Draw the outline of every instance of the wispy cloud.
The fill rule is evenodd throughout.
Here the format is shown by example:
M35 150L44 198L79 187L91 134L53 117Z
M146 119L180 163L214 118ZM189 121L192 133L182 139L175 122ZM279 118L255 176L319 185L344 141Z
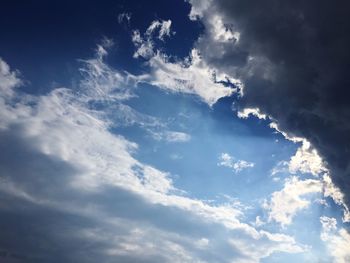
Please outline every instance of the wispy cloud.
M243 160L237 160L233 157L227 153L222 153L220 157L219 158L218 166L222 166L230 168L236 173L237 173L245 169L254 167L255 164L254 163Z
M133 156L139 146L123 137L110 131L111 122L107 108L115 103L121 103L132 95L133 84L126 74L113 70L103 62L102 57L106 55L105 50L94 59L87 60L82 71L85 77L79 90L58 88L45 95L35 96L19 93L13 89L21 82L4 62L1 78L11 80L1 87L6 91L1 94L1 113L7 118L0 118L2 153L0 157L1 165L1 184L0 193L3 199L10 201L1 205L2 221L8 230L2 233L2 243L8 250L15 249L26 256L26 262L58 260L62 261L93 262L98 258L107 260L157 262L211 262L225 258L223 262L243 259L254 262L277 251L293 253L304 251L304 247L288 235L271 233L257 229L240 220L243 212L231 204L212 205L204 201L187 197L174 185L171 174L139 161ZM25 228L21 235L26 237L13 247L13 227L8 212L19 214L19 219ZM171 132L168 139L177 141L187 140L187 135ZM29 245L33 237L40 242L46 242L46 249ZM92 102L107 102L102 109L94 107ZM24 205L33 212L30 216L19 208ZM65 253L52 253L57 243ZM248 247L257 252L251 254L241 254ZM81 255L92 243L92 248L88 256ZM34 230L27 224L39 223Z
M130 19L131 21L132 14L127 12L122 13L118 14L118 20L119 24L127 23L125 24L129 25L130 23Z
M134 55L135 58L141 57L147 60L147 64L150 68L150 73L142 80L167 91L178 92L197 95L205 102L211 106L219 99L223 97L229 96L234 93L239 92L241 83L239 81L229 77L223 73L217 72L208 66L202 59L197 49L193 49L187 58L183 60L175 59L175 62L170 62L171 56L162 53L156 46L153 35L156 29L160 29L156 38L163 40L167 36L171 36L171 21L153 21L144 34L141 34L139 30L132 31L132 41L136 48Z

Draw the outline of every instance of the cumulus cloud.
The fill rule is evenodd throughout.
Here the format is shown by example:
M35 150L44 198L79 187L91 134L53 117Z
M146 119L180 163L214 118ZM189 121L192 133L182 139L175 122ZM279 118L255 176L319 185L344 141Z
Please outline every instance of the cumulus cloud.
M327 170L322 159L318 154L316 150L312 148L309 142L305 141L304 141L302 145L297 151L294 156L291 157L289 164L289 171L294 174L299 171L303 173L310 173L315 176L317 176L323 173L327 172Z
M0 224L2 231L0 246L4 251L18 254L21 262L94 262L101 260L108 262L120 261L125 262L204 262L242 260L257 262L277 251L295 253L304 251L304 247L289 236L258 230L240 220L243 212L231 203L215 205L185 196L175 187L170 174L137 160L134 155L139 146L120 135L111 132L112 121L110 111L115 105L127 110L127 115L118 119L129 118L130 122L143 121L147 118L125 106L123 102L132 96L136 80L127 73L118 72L104 63L103 58L107 53L105 45L97 49L97 58L83 61L82 71L84 78L77 90L57 88L45 95L30 95L13 90L21 81L2 59L0 79L4 79L0 99L1 113L4 118L0 118L0 143L3 150L0 156L0 198ZM184 134L170 133L171 140L184 140ZM245 251L246 247L265 247L250 254ZM94 107L99 102L102 107Z
M295 174L299 173L306 174L311 174L319 180L322 185L323 189L323 196L332 198L333 201L342 208L343 212L343 222L350 222L350 212L348 206L345 202L344 194L333 182L329 175L329 171L326 167L326 165L315 149L311 145L307 140L301 138L301 146L297 150L295 154L291 157L289 161L281 161L272 169L271 173L272 177L279 173L288 173ZM299 138L294 138L295 141L299 141Z
M322 226L321 238L325 243L328 250L333 257L335 263L344 263L349 262L350 258L350 253L349 249L350 245L350 234L346 229L342 228L338 229L337 226L337 222L335 218L323 216L319 218Z
M274 176L279 173L292 174L296 174L297 172L304 173L309 173L318 178L312 181L317 182L322 186L322 197L330 197L336 204L340 206L343 211L343 222L350 222L350 214L349 209L347 205L344 201L344 195L337 186L335 186L327 170L324 166L321 159L315 151L310 151L308 144L305 148L305 142L291 158L289 162L285 161L280 162L271 170L271 175ZM326 200L322 199L321 202L327 204ZM294 175L294 181L298 181ZM274 177L274 179L277 178L279 179L279 177ZM287 182L290 182L288 178Z
M301 140L301 144L294 155L291 157L289 161L281 161L274 167L272 171L272 176L280 172L288 172L292 174L302 173L303 174L311 174L316 177L319 177L329 172L324 162L315 149L311 146L309 142L305 140Z
M202 1L190 0L191 6L190 19L201 19L205 27L205 32L198 40L195 47L202 53L203 59L209 66L234 78L241 80L244 86L242 99L234 106L238 109L259 109L260 113L268 115L278 125L279 129L292 138L305 138L326 162L334 182L345 194L346 203L349 204L349 162L350 158L349 153L350 130L348 121L350 114L349 104L347 99L349 82L347 75L350 60L348 51L350 22L346 11L350 6L345 0L335 4L325 1L316 1L298 2L294 1L280 2L232 1L224 0L214 1L208 0ZM223 32L237 32L239 41L223 37ZM220 21L216 26L212 21ZM221 30L215 29L220 24Z
M236 173L237 173L245 169L254 167L255 164L254 163L243 160L237 160L233 157L227 153L222 153L219 158L218 166L224 166L230 168Z
M283 226L291 224L293 218L299 211L304 209L308 207L311 203L307 195L313 194L317 194L322 192L322 185L321 181L312 179L300 180L294 176L288 179L287 179L282 190L273 193L270 200L264 204L264 208L268 211L269 219L270 221L273 220L279 223Z

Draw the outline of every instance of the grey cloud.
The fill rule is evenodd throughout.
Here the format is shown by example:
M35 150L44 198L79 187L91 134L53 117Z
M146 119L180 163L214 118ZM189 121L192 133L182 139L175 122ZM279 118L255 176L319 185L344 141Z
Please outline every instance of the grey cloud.
M348 74L350 67L350 18L349 13L350 5L348 1L340 1L332 2L323 0L319 1L231 1L221 0L212 2L204 10L201 2L191 1L194 7L201 16L207 29L211 29L210 18L218 14L224 23L240 33L239 41L217 41L209 31L198 40L197 47L208 64L220 70L243 80L245 85L243 98L238 102L237 108L252 107L257 107L277 120L280 129L287 132L292 136L303 137L311 142L328 164L334 183L339 186L346 196L346 202L350 206L350 111L349 94L350 80Z

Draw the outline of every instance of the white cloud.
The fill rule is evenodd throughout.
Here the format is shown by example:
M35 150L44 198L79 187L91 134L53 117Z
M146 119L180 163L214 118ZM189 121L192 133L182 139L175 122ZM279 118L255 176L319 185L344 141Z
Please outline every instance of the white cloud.
M295 253L303 251L302 246L298 245L292 237L260 231L240 220L242 213L237 207L229 203L215 206L200 200L190 198L179 194L171 179L171 175L141 162L132 156L139 146L117 134L110 133L111 122L107 108L102 111L90 107L91 103L97 101L106 103L106 107L115 103L122 105L123 101L133 96L132 89L136 85L127 73L121 73L111 68L103 62L102 58L106 55L106 50L103 46L98 51L98 58L87 60L82 71L85 77L78 92L63 88L55 89L46 95L34 96L17 94L16 103L12 102L12 95L7 97L6 92L1 95L1 114L8 117L0 119L1 131L8 136L17 136L34 151L40 153L31 158L49 158L61 162L63 167L73 167L66 170L56 178L52 178L48 181L44 176L51 176L57 167L50 167L50 163L44 164L49 166L46 172L36 173L35 166L25 179L10 169L2 176L9 178L13 190L6 192L28 201L72 214L78 214L101 222L96 228L109 225L114 226L100 233L92 231L86 233L95 241L100 243L106 235L109 245L103 245L107 256L142 256L150 250L149 257L164 257L164 262L200 262L202 255L192 250L191 243L203 246L213 242L230 244L243 251L246 247L257 248L264 245L264 249L255 250L254 254L244 256L254 262L277 251ZM192 221L196 223L197 231L202 231L205 239L194 241L191 233L175 238L173 226L164 224L173 210L178 211L173 220L181 221L191 231ZM97 202L93 195L103 195L106 188L116 189L112 193L125 192L124 199L113 198L113 206L107 206ZM0 72L1 78L13 78L5 88L11 90L20 82L7 67ZM152 225L152 230L128 233L136 223L146 226ZM212 233L207 233L209 225L225 230L226 235L217 237ZM128 223L122 226L126 233L118 234L118 230L122 221L122 213L131 213ZM133 204L138 204L158 213L154 218L148 214L144 215ZM130 204L127 210L116 210L113 215L110 210L114 207L126 203ZM221 253L230 253L227 261L241 258L238 254L223 249ZM170 133L171 140L187 139L186 134ZM239 162L236 167L234 163L232 168L237 170L252 166L252 164ZM43 187L36 187L45 178ZM215 257L216 251L209 251ZM155 248L162 244L160 251ZM71 198L70 195L76 196L80 198ZM70 235L76 234L73 230ZM116 244L120 246L109 247ZM129 201L135 199L139 201Z
M315 149L311 145L309 142L304 139L302 141L302 145L298 148L296 153L291 158L289 161L290 162L284 161L279 162L272 170L270 175L274 176L279 172L295 174L299 172L302 173L309 173L316 177L321 177L320 180L322 184L323 190L323 196L332 198L336 204L342 207L343 211L343 222L350 222L350 212L347 206L344 201L344 195L339 188L334 185L329 175L329 171L326 167L324 162Z
M289 161L282 161L277 164L272 170L272 176L280 172L288 172L292 174L296 174L299 172L304 174L309 173L316 177L329 172L324 162L317 152L307 140L302 138L296 137L290 137L284 133L279 130L276 123L271 123L270 126L280 132L284 135L286 139L293 141L295 143L301 143L301 146L297 150L295 154L291 157ZM250 114L256 115L261 113L257 112L252 112L248 111L246 112L238 113L242 117L246 117Z
M322 226L323 231L326 233L337 229L337 220L335 218L325 217L327 216L323 216L319 218Z
M279 251L287 251L290 253L298 253L306 251L306 247L301 247L295 244L295 240L287 235L281 234L272 235L265 231L260 231L260 236L261 242L258 247L252 243L244 243L239 239L230 239L230 243L234 248L239 250L245 257L239 259L234 262L246 263L261 262L261 259L269 256L274 252L268 244L269 242L268 240L276 242ZM265 240L268 242L263 241Z
M208 20L208 25L211 25L206 29L212 32L209 33L213 36L214 40L220 42L229 42L234 43L238 42L240 37L240 33L236 31L234 31L234 29L233 25L225 24L222 19L221 16L215 14L211 16L210 16Z
M153 56L154 54L154 50L153 52L154 46L154 44L152 40L148 39L145 40L141 35L139 31L140 30L134 30L132 34L132 41L134 44L136 48L136 50L133 56L135 58L142 57L146 59L147 59Z
M216 76L214 71L209 68L201 59L200 56L196 50L192 50L190 57L184 62L173 63L168 61L168 58L164 55L158 53L148 61L151 68L150 78L148 82L163 89L175 92L179 92L198 95L202 100L211 106L220 98L230 96L235 90L222 84L220 81L225 81L225 76Z
M188 134L183 132L171 131L167 131L163 132L153 132L152 136L157 140L164 140L168 142L187 142L191 140L191 136Z
M268 117L264 114L262 114L258 108L245 108L237 112L237 116L240 118L244 118L245 119L252 115L260 119L265 119Z
M165 37L169 37L176 33L171 30L171 20L163 21L165 20L154 20L147 29L145 33L142 36L139 30L134 30L132 33L132 41L136 49L136 50L133 56L136 58L141 57L145 59L149 59L155 55L155 46L154 37L158 38L159 40L164 41ZM158 31L158 34L155 33Z
M4 61L0 58L0 90L3 96L8 96L13 94L13 88L14 88L18 86L23 82L18 78L18 72L12 71L10 71L9 65Z
M204 0L200 1L193 0L189 1L191 5L191 10L189 15L190 19L195 20L202 17L204 12L204 11L208 9L210 4L211 4L211 1Z
M269 202L265 202L264 207L268 212L270 221L273 220L279 223L283 226L291 224L294 216L301 210L306 209L310 204L310 200L304 195L322 193L322 182L318 180L306 179L308 180L299 180L297 177L293 176L291 178L286 180L285 184L282 190L274 192Z
M339 188L334 185L329 175L328 174L324 174L323 178L324 190L324 196L327 197L331 197L334 201L337 204L343 207L343 219L342 217L343 222L350 222L350 212L348 206L345 204L344 199L344 195L340 190Z
M288 171L293 174L299 173L310 173L316 177L320 176L319 175L328 173L325 163L319 155L316 149L312 147L311 143L305 139L300 137L292 136L280 130L276 122L271 122L269 125L278 132L282 134L286 139L291 141L295 143L301 143L301 146L298 148L296 153L290 158L289 162L283 161L279 162L276 167L272 168L272 176L280 172L286 172ZM257 108L245 108L237 112L237 117L245 119L252 115L260 119L270 119L272 118L263 113Z
M289 164L289 171L294 174L298 172L305 173L310 173L315 176L318 176L319 174L327 172L327 170L322 159L318 154L316 150L317 149L312 148L310 143L305 140L304 140L301 147L299 147L295 155L291 157Z
M274 129L278 132L282 134L285 138L295 143L301 143L301 146L297 150L294 156L293 155L288 163L284 161L280 162L277 167L273 168L272 175L282 171L286 171L284 166L288 164L288 171L293 174L295 174L299 172L304 173L310 173L316 177L323 173L329 172L324 162L318 153L306 139L290 135L280 130L276 122L271 122L270 127ZM252 115L260 119L270 119L272 118L263 113L257 108L245 108L237 112L237 117L245 119Z
M333 263L346 263L350 261L350 249L349 251L350 243L350 234L346 229L342 228L338 230L337 226L337 222L335 218L325 217L327 216L323 216L319 219L322 225L321 239L324 241L327 248L334 260Z
M280 173L285 173L289 172L288 166L289 162L285 161L280 161L272 168L271 172L271 176L275 176Z
M108 54L108 49L113 45L113 41L105 38L101 44L97 46L96 55L94 58L86 60L81 60L85 65L79 69L84 78L81 82L79 88L81 91L82 99L99 101L126 100L134 96L133 93L132 87L135 87L142 76L137 78L126 72L120 72L113 69L103 61L104 57Z
M151 84L168 91L185 93L198 95L202 100L211 106L219 99L223 97L229 96L235 92L239 92L240 89L228 87L234 85L241 88L242 84L239 81L230 77L226 74L211 69L202 59L197 49L192 49L191 53L184 61L169 62L170 57L157 50L153 37L155 30L160 29L157 38L164 40L164 36L171 36L171 20L166 21L153 21L143 36L139 30L134 30L132 34L132 41L136 48L134 55L135 58L141 57L147 60L147 63L150 68L150 73L145 76L140 80Z
M265 224L265 222L261 220L260 216L256 216L254 224L256 227L259 227Z
M207 249L208 246L210 241L206 238L202 238L200 239L196 242L196 245L201 249Z
M151 36L153 34L158 30L158 39L163 40L164 40L165 37L169 37L173 34L175 34L175 32L172 32L171 29L171 24L172 24L171 20L166 20L168 21L162 20L154 20L156 21L152 21L152 22L148 28L145 33L147 36Z
M124 21L128 24L130 24L131 17L131 13L123 12L125 13L120 13L118 16L118 20L119 24L125 23L124 22Z
M218 166L223 166L231 168L235 173L237 173L245 169L254 167L255 164L254 163L243 160L237 160L233 157L227 153L222 153L220 157L219 156L219 161Z

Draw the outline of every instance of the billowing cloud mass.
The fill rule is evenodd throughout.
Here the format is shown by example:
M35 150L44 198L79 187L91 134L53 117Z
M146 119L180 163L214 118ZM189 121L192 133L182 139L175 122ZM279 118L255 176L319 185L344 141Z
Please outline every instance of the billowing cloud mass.
M203 1L190 0L192 7L190 18L202 21L206 30L197 42L196 47L208 65L234 78L240 79L244 83L243 97L235 107L243 112L244 108L254 109L258 108L262 114L268 114L278 125L279 129L294 137L306 138L326 162L334 182L344 193L347 204L350 205L350 152L349 148L350 136L349 118L350 120L349 88L350 84L348 74L350 59L348 48L350 44L350 17L348 11L350 6L348 1L280 1L233 1L229 0Z

